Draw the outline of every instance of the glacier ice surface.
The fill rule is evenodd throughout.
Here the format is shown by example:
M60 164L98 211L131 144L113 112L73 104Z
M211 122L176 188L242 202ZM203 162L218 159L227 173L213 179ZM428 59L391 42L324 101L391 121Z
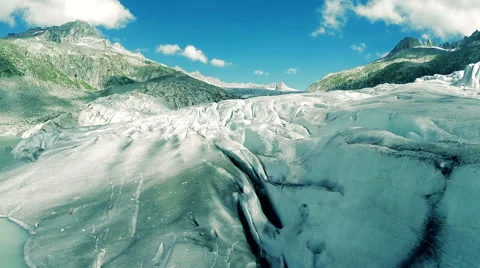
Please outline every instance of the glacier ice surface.
M13 150L17 158L33 161L0 174L0 214L21 223L32 235L24 249L29 265L40 267L70 266L75 267L251 267L268 263L274 267L439 267L471 267L479 262L480 209L476 199L480 190L479 178L480 140L479 122L480 100L464 95L459 89L446 85L423 83L388 85L356 91L341 91L261 97L244 100L229 100L154 114L143 114L126 106L115 122L89 121L60 117L40 126ZM110 109L82 109L84 118L103 118L92 115L108 114Z

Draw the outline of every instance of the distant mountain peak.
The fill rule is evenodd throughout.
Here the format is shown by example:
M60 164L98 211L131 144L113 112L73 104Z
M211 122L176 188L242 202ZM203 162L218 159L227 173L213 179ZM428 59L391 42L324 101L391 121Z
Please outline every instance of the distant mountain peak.
M330 74L312 84L306 91L310 91L350 90L376 86L384 83L403 84L413 82L418 78L438 74L443 75L458 71L462 69L468 64L475 62L480 62L480 32L477 30L468 37L464 37L462 40L446 42L442 44L438 44L428 39L423 41L418 38L407 37L401 40L387 57L381 59L373 62L365 66L358 67L353 69ZM475 73L479 70L475 68Z
M88 38L92 39L103 39L101 33L94 27L85 21L77 20L78 21L69 22L59 26L53 26L44 28L40 27L33 28L26 31L22 33L17 34L13 33L8 34L6 38L11 38L9 39L18 38L39 38L48 41L59 43L73 43L79 40Z
M476 30L471 36L465 37L460 42L460 46L464 47L471 46L475 46L480 44L480 31Z
M403 50L411 49L412 48L417 47L425 45L424 44L421 39L417 38L407 37L401 40L388 55L389 56L393 55Z
M57 27L57 29L62 30L68 32L68 34L73 35L80 34L84 36L89 36L102 37L100 33L96 28L92 26L87 22L79 20L71 22L67 23ZM52 28L50 29L54 28L56 27L50 27Z
M89 38L102 39L102 36L98 30L86 22L78 20L76 21L67 23L59 26L55 26L51 27L45 29L48 41L51 41L61 43L66 42L70 42L85 38Z
M224 82L217 78L206 76L200 73L198 70L193 72L188 72L184 70L179 66L175 66L174 69L185 74L209 84L222 88L227 89L262 89L280 91L296 91L298 90L288 87L282 80L282 82L266 84L255 84L250 82L246 83L228 83Z

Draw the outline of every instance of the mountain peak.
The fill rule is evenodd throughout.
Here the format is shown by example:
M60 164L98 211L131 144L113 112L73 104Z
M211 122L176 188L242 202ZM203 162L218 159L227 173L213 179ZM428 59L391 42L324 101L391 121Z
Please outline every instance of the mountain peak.
M283 82L267 84L256 84L248 82L249 83L228 83L224 82L217 78L213 77L206 76L200 73L200 71L188 72L176 65L173 69L180 72L209 84L222 88L227 89L261 89L277 91L297 91L297 90L289 87Z
M57 27L59 28L77 32L82 32L93 35L98 35L98 31L92 26L87 22L85 21L80 20L76 20L76 21L69 22L59 26Z
M476 31L472 33L473 34L467 37L464 37L464 39L460 41L460 46L463 47L471 46L475 46L480 44L480 33L477 29Z
M388 56L394 55L400 51L405 50L424 45L422 41L418 38L407 37L403 39L402 39L389 54Z
M102 37L98 30L92 26L88 22L78 20L73 22L69 22L63 25L46 28L46 31L50 33L48 40L61 43L88 37L98 38L102 38Z
M98 30L85 21L77 20L78 21L69 22L59 26L45 27L47 28L38 27L30 29L22 33L17 34L13 33L8 34L6 38L40 38L44 40L59 43L69 43L77 41L84 38L89 38L102 39L102 36Z

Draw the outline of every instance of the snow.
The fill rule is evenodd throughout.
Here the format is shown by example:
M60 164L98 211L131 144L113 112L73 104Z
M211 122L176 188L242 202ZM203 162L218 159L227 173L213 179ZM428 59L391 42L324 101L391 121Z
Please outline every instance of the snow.
M465 91L467 91L463 94L476 94L471 91L476 91L480 90L480 62L476 63L473 63L466 66L465 70L455 72L449 75L441 75L437 74L433 76L428 76L422 77L417 79L416 82L424 82L441 84L446 85L450 85L461 88Z
M44 30L39 30L41 31L37 31L33 33L32 32L32 36L33 36L44 33L46 31Z
M460 80L454 84L457 86L471 88L476 90L480 90L480 61L479 63L473 64L468 65L465 70L463 75Z
M284 82L265 84L255 84L250 82L246 83L228 83L224 82L217 78L206 76L200 73L199 71L191 72L190 73L178 66L172 68L187 75L204 82L221 88L228 89L250 89L265 90L280 91L285 92L298 91L299 90L288 87Z
M415 46L412 48L422 48L435 49L443 51L452 52L459 50L457 49L459 48L451 49L446 49L441 47L435 46Z
M466 96L458 88L443 84L414 83L405 85L386 85L355 91L335 91L260 97L199 105L174 111L166 110L146 113L133 96L118 94L82 110L88 119L120 108L115 120L60 120L47 123L14 149L17 158L26 158L33 161L0 174L0 213L25 225L33 235L24 249L28 259L38 266L58 267L68 263L75 266L114 267L247 267L266 259L272 267L384 267L413 266L472 267L479 262L479 206L476 200L480 190L477 178L480 165L480 133L476 127L479 123L480 100Z

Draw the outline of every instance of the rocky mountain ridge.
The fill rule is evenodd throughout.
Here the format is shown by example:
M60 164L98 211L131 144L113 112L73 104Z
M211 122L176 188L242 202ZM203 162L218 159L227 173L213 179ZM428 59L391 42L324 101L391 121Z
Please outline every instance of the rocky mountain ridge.
M172 109L208 102L214 102L227 98L228 93L224 90L188 76L164 65L148 59L139 54L130 52L117 43L112 43L106 39L93 27L83 21L77 21L58 26L43 28L35 28L19 34L12 34L0 39L0 135L15 135L36 124L51 119L68 110L77 108L99 97L114 93L116 88L128 86L129 90L140 90L145 83L154 84L148 94L153 94ZM192 89L198 90L197 94L192 94Z

